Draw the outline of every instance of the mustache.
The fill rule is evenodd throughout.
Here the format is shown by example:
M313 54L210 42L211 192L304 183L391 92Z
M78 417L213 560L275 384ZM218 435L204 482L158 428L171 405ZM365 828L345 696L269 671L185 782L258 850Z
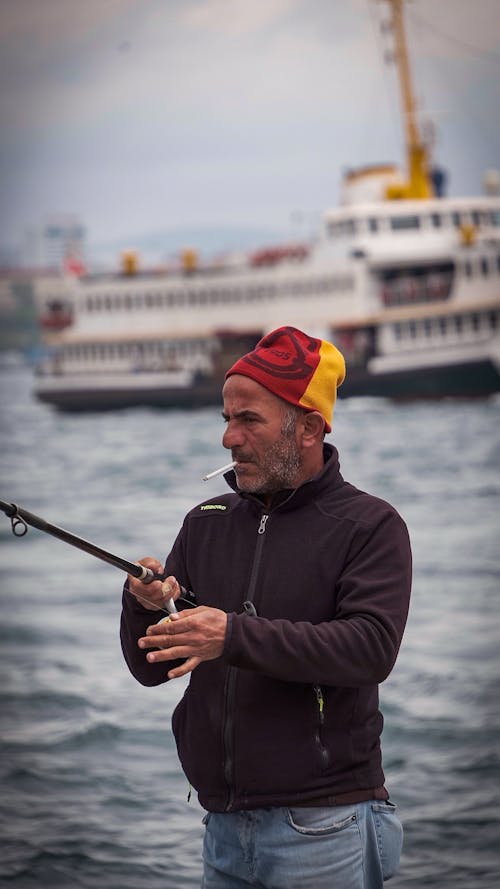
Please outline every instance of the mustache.
M251 455L247 455L235 449L231 451L231 455L233 460L239 462L252 462L252 458Z

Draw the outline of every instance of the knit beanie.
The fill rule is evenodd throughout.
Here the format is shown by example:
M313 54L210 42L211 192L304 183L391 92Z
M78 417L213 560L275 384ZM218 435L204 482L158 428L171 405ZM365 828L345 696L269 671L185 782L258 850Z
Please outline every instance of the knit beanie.
M324 419L326 432L330 432L337 387L342 383L345 377L345 364L343 356L337 348L327 341L315 338L295 328L286 326L278 328L262 338L251 352L238 359L226 373L226 379L232 374L240 374L251 378L282 399L301 408L312 411L318 411Z

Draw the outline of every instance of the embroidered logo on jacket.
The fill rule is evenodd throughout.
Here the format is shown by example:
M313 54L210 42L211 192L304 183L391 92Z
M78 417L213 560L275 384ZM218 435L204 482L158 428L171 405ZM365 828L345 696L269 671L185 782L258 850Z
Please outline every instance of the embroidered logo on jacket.
M220 510L224 511L227 509L226 505L222 504L204 504L206 505L201 505L200 508L202 511L213 510Z

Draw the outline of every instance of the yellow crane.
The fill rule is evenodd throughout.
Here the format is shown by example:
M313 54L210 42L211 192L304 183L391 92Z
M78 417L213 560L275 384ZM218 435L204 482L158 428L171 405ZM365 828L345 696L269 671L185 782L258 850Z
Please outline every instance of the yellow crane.
M401 97L404 131L406 147L407 180L401 183L388 185L386 195L390 199L425 199L433 197L434 193L429 170L429 151L421 135L417 119L417 113L407 46L403 10L404 0L382 0L390 5L390 23L394 44L394 58L397 68Z

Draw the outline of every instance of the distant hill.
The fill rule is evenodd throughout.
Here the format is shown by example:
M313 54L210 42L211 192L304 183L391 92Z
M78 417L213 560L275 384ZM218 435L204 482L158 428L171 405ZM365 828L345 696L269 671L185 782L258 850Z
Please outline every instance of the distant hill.
M177 258L182 250L189 248L197 250L201 257L208 258L237 251L249 251L266 245L301 240L296 232L261 227L223 226L186 226L173 229L168 229L132 236L128 239L114 239L104 242L90 242L87 251L90 267L113 268L119 264L121 251L129 249L136 250L139 255L140 262L145 265L165 262Z

